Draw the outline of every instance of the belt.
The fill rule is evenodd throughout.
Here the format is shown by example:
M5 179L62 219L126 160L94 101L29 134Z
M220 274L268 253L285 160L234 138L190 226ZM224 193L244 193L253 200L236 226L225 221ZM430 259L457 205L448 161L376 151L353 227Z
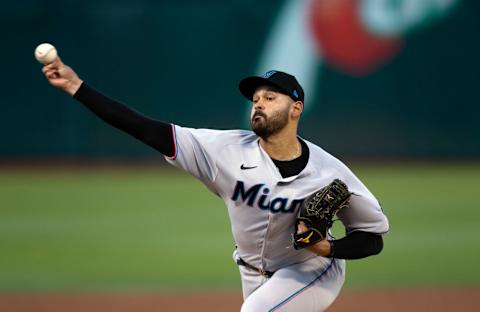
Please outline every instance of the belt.
M236 261L237 265L241 265L246 267L257 272L263 276L268 278L272 277L275 272L267 271L257 268L254 266L244 261L242 258L238 257Z

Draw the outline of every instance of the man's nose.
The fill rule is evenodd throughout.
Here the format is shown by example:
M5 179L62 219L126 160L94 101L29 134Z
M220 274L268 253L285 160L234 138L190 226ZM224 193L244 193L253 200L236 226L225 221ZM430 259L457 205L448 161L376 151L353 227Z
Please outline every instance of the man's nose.
M265 107L262 100L260 98L255 104L254 106L255 110L263 110Z

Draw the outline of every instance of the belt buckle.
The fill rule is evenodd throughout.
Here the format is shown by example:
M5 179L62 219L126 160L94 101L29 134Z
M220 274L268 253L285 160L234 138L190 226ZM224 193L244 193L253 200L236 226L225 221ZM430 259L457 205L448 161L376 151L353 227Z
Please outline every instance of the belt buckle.
M271 276L264 270L262 269L259 269L259 272L263 277L268 278Z

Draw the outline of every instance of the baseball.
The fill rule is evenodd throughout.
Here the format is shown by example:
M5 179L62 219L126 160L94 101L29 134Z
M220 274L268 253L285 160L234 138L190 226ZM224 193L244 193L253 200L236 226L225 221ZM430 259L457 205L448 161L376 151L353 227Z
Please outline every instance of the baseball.
M39 45L38 45L36 49L34 54L37 61L43 64L49 64L53 62L57 57L57 52L56 48L52 45L48 43L43 43Z

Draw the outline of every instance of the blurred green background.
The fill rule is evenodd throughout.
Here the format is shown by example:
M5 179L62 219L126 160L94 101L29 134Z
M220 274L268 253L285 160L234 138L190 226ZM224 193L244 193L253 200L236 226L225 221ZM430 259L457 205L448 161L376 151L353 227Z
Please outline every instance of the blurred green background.
M480 98L477 87L480 70L480 43L478 39L480 3L473 0L337 0L219 0L197 1L191 0L87 1L23 0L3 4L0 16L2 39L9 47L0 50L4 74L1 78L0 157L12 159L38 157L153 157L156 153L100 121L83 107L61 92L48 85L32 53L37 44L48 40L56 46L63 60L91 85L151 116L191 127L225 128L247 128L248 105L237 90L237 82L245 76L262 73L265 68L287 70L296 75L304 86L310 86L306 96L306 110L299 133L330 151L349 158L476 158L480 156L478 117ZM383 25L362 17L362 11L373 11L388 16L399 10L395 25ZM375 8L368 10L368 3L385 3L384 11ZM359 19L352 22L349 13ZM302 28L297 30L295 17Z
M192 177L166 166L160 154L101 121L70 97L49 86L32 54L37 44L46 41L55 44L63 60L91 85L155 118L187 126L226 129L247 127L248 105L237 90L237 82L246 75L260 74L267 68L286 70L296 75L308 91L299 134L346 161L382 202L391 224L382 255L348 263L347 287L479 286L480 272L476 266L480 259L480 211L476 193L480 176L479 78L480 66L480 1L468 0L188 0L92 1L28 0L3 3L0 18L2 73L0 83L0 291L97 291L241 287L237 269L230 257L234 246L227 215L223 203ZM335 232L342 233L337 223Z

